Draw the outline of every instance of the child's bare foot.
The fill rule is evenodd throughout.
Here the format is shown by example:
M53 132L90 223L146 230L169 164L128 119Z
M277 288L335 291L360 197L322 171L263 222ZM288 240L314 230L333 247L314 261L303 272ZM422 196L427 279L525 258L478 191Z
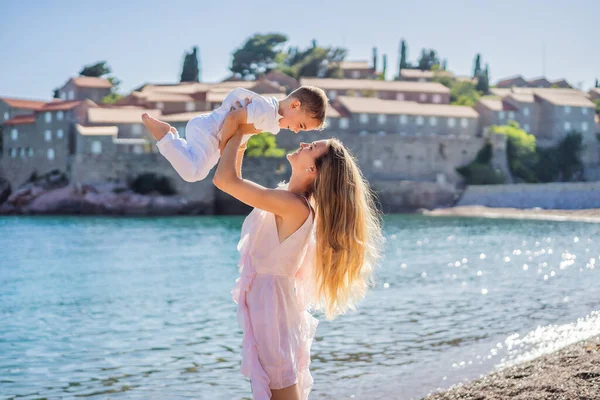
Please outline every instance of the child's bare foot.
M154 139L158 141L160 140L170 131L174 133L175 129L167 123L158 120L152 117L149 114L145 113L142 116L142 120L145 126L151 134Z

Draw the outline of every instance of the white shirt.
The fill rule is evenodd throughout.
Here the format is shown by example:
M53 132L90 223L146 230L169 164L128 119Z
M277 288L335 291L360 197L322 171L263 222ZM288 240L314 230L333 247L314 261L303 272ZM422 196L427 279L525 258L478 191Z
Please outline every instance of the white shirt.
M253 100L247 107L247 124L253 124L260 132L269 132L275 135L280 131L279 120L284 117L278 113L279 105L278 100L274 97L265 97L244 88L236 88L227 95L220 107L214 110L211 114L218 124L220 128L226 116L230 112L230 108L237 102L243 105L246 98Z

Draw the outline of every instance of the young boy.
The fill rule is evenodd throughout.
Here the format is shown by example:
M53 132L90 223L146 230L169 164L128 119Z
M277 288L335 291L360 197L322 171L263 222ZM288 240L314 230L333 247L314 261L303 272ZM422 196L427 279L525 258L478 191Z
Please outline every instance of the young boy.
M270 132L277 135L281 127L296 132L307 130L323 130L328 99L322 89L309 86L301 86L280 102L275 97L267 98L245 89L238 88L229 93L220 107L207 114L195 117L189 121L186 127L186 139L180 138L176 130L166 123L155 119L144 113L141 118L145 126L156 140L160 152L171 164L183 179L188 182L200 181L205 178L218 161L220 153L231 136L245 124L251 124L243 131ZM248 105L245 107L230 111L236 103ZM252 135L244 135L242 143L247 142Z

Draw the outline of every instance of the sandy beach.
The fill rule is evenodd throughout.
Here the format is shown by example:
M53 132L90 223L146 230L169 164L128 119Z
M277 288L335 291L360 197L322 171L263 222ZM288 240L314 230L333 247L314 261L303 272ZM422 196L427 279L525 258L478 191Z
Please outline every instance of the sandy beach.
M445 392L428 396L423 400L498 400L503 399L526 400L595 400L600 399L600 337L596 337L568 346L556 352L542 356L534 360L517 365L492 374L465 385L455 387Z
M458 206L456 207L435 209L430 211L428 210L422 211L423 215L436 216L451 216L472 217L495 218L524 219L543 220L566 221L575 221L595 223L600 223L600 209L569 210L549 209L542 209L538 208L528 209L504 208L494 208L482 206Z

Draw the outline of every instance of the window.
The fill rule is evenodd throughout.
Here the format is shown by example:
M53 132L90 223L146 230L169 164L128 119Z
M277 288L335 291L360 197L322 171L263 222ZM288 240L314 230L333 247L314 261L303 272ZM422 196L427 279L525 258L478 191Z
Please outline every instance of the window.
M468 122L467 118L461 118L461 127L463 128L467 128L468 126Z
M12 140L16 141L18 138L18 130L15 128L14 127L11 131L11 136Z
M423 93L422 92L419 96L419 100L422 102L428 101L427 100L427 95Z
M10 154L11 154L11 158L15 158L17 154L17 150L16 148L12 148Z
M92 154L101 154L102 150L102 143L99 141L93 141L91 144L91 150Z
M455 118L449 118L448 121L448 127L453 128L455 127L456 123L456 122Z
M133 153L136 154L142 154L143 152L143 147L140 145L134 145L133 148Z
M386 120L386 115L382 114L379 114L378 117L378 123L381 124L385 124Z
M63 91L61 91L60 94L60 99L62 100L66 100L66 93Z
M530 125L528 124L524 124L523 129L526 131L524 132L530 133Z
M378 134L380 136L385 136L386 134L386 132L384 131L379 131Z
M33 157L34 155L34 149L30 147L28 149L28 153L29 157Z
M132 134L136 136L137 136L141 135L142 129L140 124L133 124L131 130L132 128Z
M589 114L588 113L588 109L584 107L580 110L582 110L582 114L585 115Z
M564 123L564 130L568 132L569 131L571 130L571 126L570 121L569 123L568 121Z
M68 96L67 99L70 100L74 100L75 96L74 97L74 92L75 91L71 90L68 92Z
M24 148L20 148L20 156L21 158L25 158L26 153L26 149L23 147Z
M500 120L503 120L505 117L505 112L503 111L499 111L498 116Z
M359 119L360 117L360 122L363 124L367 124L369 120L369 118L367 114L360 114Z
M510 120L514 120L515 119L515 115L514 111L510 111L509 110L508 117Z
M337 96L337 92L335 90L331 90L330 92L329 90L329 99L332 100L336 98Z
M359 134L359 136L366 136L368 135L368 131L364 130L361 130Z
M399 118L401 124L403 125L407 123L408 119L406 115L400 115Z
M157 102L156 104L156 108L161 109L161 111L164 107L164 103L162 102Z
M63 111L58 111L56 116L58 121L62 121L64 116L64 115Z
M195 111L195 103L193 102L186 102L186 104L185 108L187 112L190 112Z
M437 94L434 94L432 98L433 99L433 103L441 103L441 95Z
M4 120L8 120L10 116L8 112L5 112L4 115Z
M588 128L588 126L587 122L582 122L581 128L583 132L587 132Z
M340 118L339 123L340 130L341 129L347 129L349 126L349 122L347 118Z
M436 126L437 124L437 118L434 116L433 116L429 118L430 124L432 126Z
M52 121L52 116L51 112L46 112L45 115L45 122L47 123L51 123Z
M52 139L52 134L51 130L46 130L45 133L45 141L50 142Z
M405 99L405 95L402 93L396 93L396 100L400 101L404 101Z
M523 108L523 112L524 116L529 116L530 111L529 110L529 106L528 108L527 106Z
M571 107L569 106L564 106L564 108L565 114L569 114L571 111Z
M419 125L423 125L424 121L424 118L421 116L417 116L416 119L416 124Z
M360 71L352 71L352 77L356 79L360 78Z
M47 156L48 160L54 160L55 156L55 154L54 149L51 148L47 150Z
M63 130L62 129L58 129L57 132L57 138L59 139L63 138L64 134Z
M373 166L376 168L381 168L383 165L382 161L378 159L373 161Z

